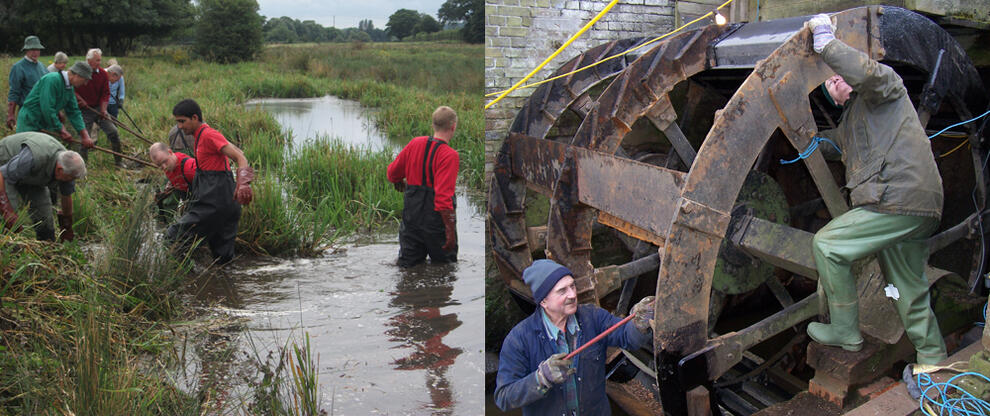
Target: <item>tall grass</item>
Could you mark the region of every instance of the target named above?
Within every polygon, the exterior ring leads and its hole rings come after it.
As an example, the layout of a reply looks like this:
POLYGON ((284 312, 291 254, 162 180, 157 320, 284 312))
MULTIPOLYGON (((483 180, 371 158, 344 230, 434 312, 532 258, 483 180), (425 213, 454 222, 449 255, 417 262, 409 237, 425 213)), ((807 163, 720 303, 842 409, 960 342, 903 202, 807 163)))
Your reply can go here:
POLYGON ((277 349, 277 358, 271 354, 263 358, 257 353, 262 350, 249 338, 255 353, 252 359, 260 375, 260 380, 255 381, 253 387, 253 401, 249 407, 253 413, 276 416, 325 416, 328 412, 320 407, 321 392, 318 379, 319 371, 319 357, 314 358, 311 347, 309 333, 305 331, 302 342, 292 339, 277 349))

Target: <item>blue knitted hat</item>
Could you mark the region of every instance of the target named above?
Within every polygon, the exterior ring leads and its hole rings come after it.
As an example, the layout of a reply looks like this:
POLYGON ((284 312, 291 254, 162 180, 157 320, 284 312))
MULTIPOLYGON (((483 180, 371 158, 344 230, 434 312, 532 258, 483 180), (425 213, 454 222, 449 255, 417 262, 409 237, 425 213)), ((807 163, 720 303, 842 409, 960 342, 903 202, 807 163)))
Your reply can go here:
POLYGON ((572 274, 569 269, 551 260, 542 259, 535 261, 523 271, 523 281, 530 287, 534 297, 534 301, 538 304, 545 298, 561 278, 572 274))

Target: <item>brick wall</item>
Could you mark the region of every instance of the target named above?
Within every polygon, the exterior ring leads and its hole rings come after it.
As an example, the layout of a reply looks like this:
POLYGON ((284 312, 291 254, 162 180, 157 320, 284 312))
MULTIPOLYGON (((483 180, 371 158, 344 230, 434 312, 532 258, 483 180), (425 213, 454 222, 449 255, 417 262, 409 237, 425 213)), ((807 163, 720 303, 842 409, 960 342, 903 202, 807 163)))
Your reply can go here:
MULTIPOLYGON (((598 0, 486 0, 486 47, 485 70, 486 93, 505 90, 521 79, 551 54, 606 6, 610 2, 598 0)), ((566 62, 589 48, 612 40, 654 34, 659 35, 673 30, 674 0, 621 0, 611 11, 526 83, 542 80, 566 62)), ((486 173, 492 169, 492 156, 498 149, 516 113, 524 101, 532 92, 532 88, 514 92, 486 111, 486 173)), ((486 103, 495 97, 488 97, 486 103)))

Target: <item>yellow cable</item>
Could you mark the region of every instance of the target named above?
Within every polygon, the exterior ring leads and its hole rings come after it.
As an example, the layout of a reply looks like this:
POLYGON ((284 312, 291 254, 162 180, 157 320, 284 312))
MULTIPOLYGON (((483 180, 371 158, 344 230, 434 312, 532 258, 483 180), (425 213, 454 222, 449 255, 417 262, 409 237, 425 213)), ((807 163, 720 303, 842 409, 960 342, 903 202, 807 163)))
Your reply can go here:
MULTIPOLYGON (((517 84, 524 82, 534 74, 532 73, 512 87, 510 89, 486 94, 485 97, 503 94, 484 108, 486 108, 498 101, 505 95, 517 89, 522 89, 535 87, 588 69, 613 59, 620 57, 657 42, 682 30, 701 20, 705 19, 711 16, 713 12, 709 12, 683 25, 672 31, 653 39, 638 46, 608 57, 573 71, 534 83, 521 86, 517 84)), ((716 8, 717 11, 735 0, 728 0, 716 8)), ((548 62, 544 61, 544 63, 532 72, 536 72, 548 62)), ((566 44, 552 56, 548 60, 556 56, 566 44)))
POLYGON ((618 3, 618 0, 612 0, 609 4, 590 21, 576 33, 569 38, 566 42, 527 75, 492 101, 485 105, 486 110, 494 104, 501 100, 508 94, 516 89, 540 70, 567 47, 582 34, 589 29, 611 9, 614 5, 618 3))
POLYGON ((965 145, 969 144, 968 140, 961 142, 959 146, 957 146, 951 150, 939 156, 939 158, 943 158, 954 152, 959 149, 965 145))

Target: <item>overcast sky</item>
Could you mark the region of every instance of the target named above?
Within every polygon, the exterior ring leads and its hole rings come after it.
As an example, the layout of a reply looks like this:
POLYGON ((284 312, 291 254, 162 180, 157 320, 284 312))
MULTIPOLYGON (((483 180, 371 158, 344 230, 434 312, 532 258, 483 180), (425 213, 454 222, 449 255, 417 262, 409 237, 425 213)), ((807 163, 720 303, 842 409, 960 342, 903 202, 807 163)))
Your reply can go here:
POLYGON ((285 16, 300 20, 313 20, 326 27, 334 26, 338 28, 357 27, 360 20, 372 18, 375 28, 384 29, 390 15, 402 8, 413 10, 436 17, 436 13, 445 0, 269 0, 257 0, 260 7, 259 13, 267 18, 273 18, 285 16))

